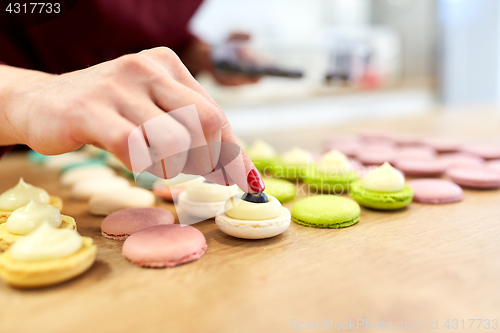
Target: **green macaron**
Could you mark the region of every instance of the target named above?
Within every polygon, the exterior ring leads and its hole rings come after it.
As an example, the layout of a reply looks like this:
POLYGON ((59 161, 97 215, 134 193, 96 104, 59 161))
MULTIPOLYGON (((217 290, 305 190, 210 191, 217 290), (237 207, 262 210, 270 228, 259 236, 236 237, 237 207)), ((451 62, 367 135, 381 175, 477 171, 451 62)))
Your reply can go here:
POLYGON ((277 158, 251 158, 251 159, 257 170, 263 174, 268 175, 272 175, 274 165, 276 164, 277 158))
POLYGON ((404 188, 402 190, 394 192, 383 192, 368 190, 362 185, 361 181, 356 181, 351 184, 349 194, 361 205, 365 207, 381 210, 396 210, 405 207, 411 203, 413 199, 413 191, 411 187, 405 184, 404 188))
POLYGON ((272 167, 272 170, 274 177, 292 180, 300 180, 304 178, 307 173, 307 166, 295 165, 285 165, 282 161, 278 159, 272 167))
POLYGON ((303 181, 308 185, 310 189, 319 193, 344 194, 349 191, 350 184, 358 179, 356 172, 352 170, 349 170, 345 172, 333 173, 329 174, 319 171, 315 166, 308 168, 307 174, 303 181))
POLYGON ((263 178, 264 183, 265 187, 264 193, 273 196, 277 199, 282 203, 288 202, 294 199, 296 195, 296 188, 294 184, 288 181, 280 179, 270 178, 263 178))
POLYGON ((310 227, 323 228, 341 228, 350 226, 356 224, 360 219, 360 207, 357 203, 350 199, 342 197, 329 195, 316 195, 301 200, 294 204, 291 211, 292 220, 296 223, 310 227))

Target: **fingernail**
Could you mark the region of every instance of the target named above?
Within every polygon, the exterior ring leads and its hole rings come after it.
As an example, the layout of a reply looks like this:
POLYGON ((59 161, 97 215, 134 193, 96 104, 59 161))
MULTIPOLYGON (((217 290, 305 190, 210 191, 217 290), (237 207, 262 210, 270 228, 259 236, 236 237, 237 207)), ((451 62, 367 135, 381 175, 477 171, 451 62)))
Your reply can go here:
POLYGON ((251 190, 258 193, 264 191, 265 187, 265 185, 262 179, 256 169, 252 169, 248 174, 247 178, 247 182, 251 190))

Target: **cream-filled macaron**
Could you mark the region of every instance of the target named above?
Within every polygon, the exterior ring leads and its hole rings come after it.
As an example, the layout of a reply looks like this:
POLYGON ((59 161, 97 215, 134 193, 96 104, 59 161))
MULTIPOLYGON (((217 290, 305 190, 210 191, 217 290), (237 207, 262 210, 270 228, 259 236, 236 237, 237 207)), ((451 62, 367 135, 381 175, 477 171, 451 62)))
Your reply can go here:
POLYGON ((4 250, 10 247, 14 242, 38 228, 41 224, 46 223, 55 228, 66 229, 76 229, 76 225, 74 219, 69 216, 61 215, 59 211, 52 205, 40 204, 31 199, 29 204, 23 207, 21 207, 12 212, 5 223, 0 224, 0 249, 4 250))
POLYGON ((202 178, 198 178, 189 182, 186 186, 185 191, 180 194, 178 200, 178 206, 183 210, 181 211, 195 217, 206 219, 214 217, 223 208, 225 203, 228 198, 238 193, 239 189, 236 185, 226 186, 216 184, 202 178))
POLYGON ((81 236, 74 230, 55 228, 44 221, 40 226, 26 236, 18 240, 6 251, 0 255, 0 277, 12 286, 23 288, 33 288, 56 284, 74 278, 89 269, 95 260, 97 250, 91 238, 81 236))
POLYGON ((251 239, 260 239, 272 237, 281 234, 289 227, 291 219, 291 215, 289 210, 283 207, 275 197, 261 193, 254 194, 242 193, 229 198, 226 202, 224 208, 224 212, 220 211, 215 220, 220 230, 227 234, 238 238, 251 239))
POLYGON ((271 171, 272 167, 276 161, 278 156, 276 152, 272 146, 260 139, 257 139, 251 146, 246 149, 246 153, 250 159, 251 159, 255 166, 259 171, 264 172, 269 168, 269 171, 271 171))
POLYGON ((101 193, 94 195, 90 198, 88 207, 91 214, 95 215, 106 216, 116 211, 129 208, 153 207, 155 203, 155 196, 151 191, 137 187, 129 187, 122 190, 119 190, 101 193))
POLYGON ((18 184, 4 192, 0 196, 0 223, 4 223, 13 211, 30 203, 31 200, 41 204, 48 204, 55 207, 60 211, 63 205, 62 199, 59 197, 49 195, 46 190, 32 185, 25 182, 21 176, 18 184))

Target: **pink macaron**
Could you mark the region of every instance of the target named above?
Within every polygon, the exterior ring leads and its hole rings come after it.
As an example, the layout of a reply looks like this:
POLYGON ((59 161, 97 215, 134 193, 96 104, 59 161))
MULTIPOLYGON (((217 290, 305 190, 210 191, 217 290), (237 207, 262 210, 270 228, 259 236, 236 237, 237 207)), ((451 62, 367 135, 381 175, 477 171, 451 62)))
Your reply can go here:
POLYGON ((414 146, 419 145, 422 137, 422 135, 417 133, 394 133, 389 136, 389 137, 400 146, 414 146))
POLYGON ((449 153, 445 154, 441 154, 439 158, 446 166, 447 168, 454 167, 468 167, 466 166, 479 167, 484 165, 484 159, 478 156, 470 154, 462 153, 449 153))
POLYGON ((334 150, 336 150, 350 157, 355 156, 357 150, 361 145, 360 139, 356 138, 340 138, 338 139, 334 139, 323 142, 323 150, 325 153, 334 150))
POLYGON ((452 139, 446 138, 425 138, 421 140, 421 143, 434 149, 438 152, 441 153, 448 153, 455 152, 459 150, 461 145, 458 141, 452 139))
POLYGON ((438 159, 399 159, 394 162, 394 166, 399 170, 403 172, 406 176, 421 177, 436 177, 442 175, 446 169, 446 165, 438 159))
POLYGON ((479 189, 494 189, 500 187, 500 174, 496 172, 490 170, 485 167, 453 167, 447 170, 447 175, 452 181, 461 186, 479 189))
POLYGON ((477 145, 469 145, 465 146, 461 149, 463 152, 476 155, 488 160, 500 159, 500 145, 481 145, 475 144, 477 145))
POLYGON ((125 240, 132 234, 140 230, 154 226, 173 224, 175 220, 172 214, 168 211, 161 208, 150 207, 148 208, 134 208, 119 210, 107 216, 101 223, 101 232, 104 237, 117 240, 125 240))
POLYGON ((491 171, 495 172, 500 173, 500 160, 493 160, 488 162, 487 163, 486 168, 491 171))
POLYGON ((360 138, 366 142, 374 142, 376 141, 378 142, 385 141, 383 142, 390 141, 393 143, 391 139, 390 140, 390 135, 391 134, 386 131, 373 129, 361 129, 359 132, 360 138))
POLYGON ((135 265, 142 267, 159 268, 173 267, 199 259, 206 251, 207 247, 206 240, 203 234, 197 229, 191 226, 182 226, 178 224, 172 224, 168 225, 160 225, 141 230, 133 234, 127 238, 123 245, 122 254, 135 265))
POLYGON ((356 159, 364 165, 381 165, 386 162, 392 162, 396 155, 397 151, 396 149, 389 145, 375 144, 367 144, 359 148, 356 152, 356 159))
POLYGON ((167 187, 164 180, 160 179, 153 183, 153 192, 157 195, 165 200, 172 202, 177 200, 179 196, 185 189, 184 187, 180 186, 167 187))
POLYGON ((426 160, 433 159, 437 156, 437 152, 434 148, 426 146, 411 146, 407 147, 403 147, 397 150, 396 159, 417 159, 426 160))
POLYGON ((413 201, 416 202, 430 204, 445 204, 457 202, 463 200, 463 191, 460 186, 450 181, 438 179, 417 179, 406 182, 413 189, 414 195, 413 201))

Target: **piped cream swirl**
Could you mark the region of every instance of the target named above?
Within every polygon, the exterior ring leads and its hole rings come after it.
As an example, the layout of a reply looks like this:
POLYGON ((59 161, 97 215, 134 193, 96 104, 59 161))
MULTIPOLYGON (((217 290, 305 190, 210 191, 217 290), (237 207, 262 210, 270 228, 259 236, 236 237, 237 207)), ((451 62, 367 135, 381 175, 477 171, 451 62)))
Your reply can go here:
POLYGON ((267 195, 268 199, 268 203, 253 203, 241 199, 243 193, 240 193, 227 200, 224 207, 226 215, 234 219, 258 221, 276 218, 281 215, 282 210, 282 206, 276 198, 270 195, 267 195))
POLYGON ((385 162, 382 166, 372 170, 362 179, 362 183, 366 189, 373 191, 386 192, 395 192, 399 191, 403 189, 405 185, 405 179, 403 174, 398 170, 392 167, 389 163, 385 162))
POLYGON ((29 204, 23 207, 17 209, 7 218, 6 227, 9 232, 19 235, 25 235, 31 232, 37 228, 43 223, 47 223, 56 228, 60 226, 62 222, 62 217, 58 209, 52 206, 38 203, 33 200, 31 200, 29 204))
POLYGON ((317 166, 319 171, 325 173, 331 173, 336 172, 340 174, 346 172, 351 169, 350 163, 346 155, 336 150, 332 150, 322 156, 321 160, 317 166))
POLYGON ((75 253, 82 247, 82 237, 74 230, 54 228, 47 223, 42 223, 38 228, 28 235, 19 239, 10 247, 9 251, 14 259, 22 261, 38 261, 54 259, 65 257, 75 253))
POLYGON ((17 185, 11 188, 0 195, 0 210, 13 211, 21 207, 25 206, 32 200, 38 203, 43 204, 48 204, 50 201, 50 197, 48 193, 43 189, 24 182, 23 178, 20 179, 17 185))
POLYGON ((275 157, 276 156, 276 152, 273 147, 264 141, 259 139, 254 142, 246 151, 247 155, 252 159, 271 159, 275 157))
POLYGON ((198 178, 187 183, 186 188, 186 193, 188 198, 193 201, 202 202, 224 202, 230 197, 238 193, 240 191, 236 185, 228 186, 219 185, 219 184, 205 182, 204 178, 198 178))
POLYGON ((283 164, 288 165, 295 165, 304 166, 309 164, 313 162, 315 160, 314 159, 313 155, 309 152, 298 147, 294 147, 294 148, 286 152, 281 155, 281 160, 283 164))

